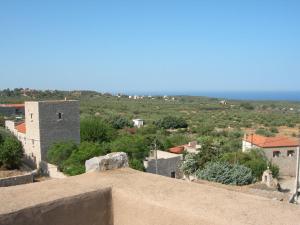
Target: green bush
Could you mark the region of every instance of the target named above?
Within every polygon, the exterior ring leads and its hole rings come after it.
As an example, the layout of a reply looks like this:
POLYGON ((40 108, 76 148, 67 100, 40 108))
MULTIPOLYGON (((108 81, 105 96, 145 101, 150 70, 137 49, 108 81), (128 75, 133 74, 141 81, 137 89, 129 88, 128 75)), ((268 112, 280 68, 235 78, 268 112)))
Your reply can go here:
POLYGON ((237 163, 245 166, 251 169, 252 171, 253 176, 258 180, 260 180, 263 173, 268 167, 268 165, 270 166, 270 170, 271 170, 274 177, 278 177, 279 172, 279 168, 277 166, 270 163, 265 156, 263 150, 257 149, 253 149, 247 152, 240 152, 242 151, 236 152, 231 152, 223 154, 220 159, 231 164, 235 164, 237 163))
POLYGON ((270 137, 275 136, 275 134, 268 130, 263 128, 258 128, 260 129, 257 129, 255 133, 263 136, 270 137))
POLYGON ((133 127, 133 122, 126 118, 118 115, 116 116, 111 116, 108 120, 112 127, 116 129, 121 129, 127 127, 133 127))
POLYGON ((3 116, 1 114, 0 116, 0 127, 5 127, 5 120, 3 116))
POLYGON ((160 128, 169 129, 187 128, 188 126, 187 122, 181 117, 167 116, 155 122, 156 126, 160 128))
POLYGON ((59 142, 52 145, 49 149, 47 154, 47 158, 48 162, 53 164, 57 165, 60 170, 62 170, 63 163, 69 158, 73 151, 77 150, 78 148, 78 146, 73 142, 70 141, 66 142, 59 142))
POLYGON ((186 175, 191 175, 195 173, 199 168, 197 161, 197 158, 195 154, 186 154, 182 163, 181 164, 180 168, 182 172, 186 175))
POLYGON ((111 125, 98 118, 94 117, 89 117, 81 120, 80 125, 80 129, 81 141, 96 142, 108 142, 114 139, 116 135, 116 132, 111 125))
POLYGON ((107 154, 107 152, 104 146, 100 144, 88 142, 82 142, 79 146, 78 148, 73 151, 72 152, 68 159, 63 162, 62 168, 63 172, 71 176, 80 174, 85 172, 85 161, 91 158, 107 154))
POLYGON ((21 142, 16 139, 15 137, 10 137, 10 136, 5 138, 0 147, 0 164, 5 166, 8 169, 17 169, 21 165, 23 154, 23 148, 21 142))
POLYGON ((144 167, 143 162, 142 160, 134 159, 130 159, 129 162, 129 166, 134 169, 136 170, 143 171, 144 171, 144 167))
POLYGON ((220 183, 224 184, 239 185, 246 185, 252 183, 253 179, 251 170, 248 168, 242 165, 236 164, 233 165, 225 162, 211 162, 206 165, 204 169, 200 170, 198 170, 195 174, 197 178, 220 183))

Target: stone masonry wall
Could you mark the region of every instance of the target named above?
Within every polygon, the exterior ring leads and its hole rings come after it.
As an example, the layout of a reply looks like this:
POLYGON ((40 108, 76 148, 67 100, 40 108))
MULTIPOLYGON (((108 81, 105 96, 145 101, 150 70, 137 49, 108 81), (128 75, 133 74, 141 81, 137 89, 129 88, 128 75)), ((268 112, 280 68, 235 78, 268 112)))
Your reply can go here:
POLYGON ((80 124, 79 105, 79 101, 47 101, 43 102, 39 102, 39 127, 40 133, 41 155, 41 159, 46 160, 47 151, 52 144, 58 141, 73 141, 76 143, 80 143, 80 124), (59 114, 61 115, 61 119, 59 118, 59 114))

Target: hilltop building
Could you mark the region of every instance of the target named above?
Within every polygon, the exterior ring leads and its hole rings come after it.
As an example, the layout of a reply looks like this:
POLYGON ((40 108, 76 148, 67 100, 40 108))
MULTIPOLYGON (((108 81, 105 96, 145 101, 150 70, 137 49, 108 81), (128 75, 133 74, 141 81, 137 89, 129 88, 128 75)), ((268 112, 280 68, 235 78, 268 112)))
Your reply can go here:
POLYGON ((265 155, 268 159, 270 161, 275 164, 279 166, 280 170, 280 175, 287 176, 296 176, 296 163, 297 159, 296 155, 297 149, 299 146, 299 142, 295 139, 290 138, 282 136, 270 137, 265 137, 260 135, 254 134, 249 135, 245 135, 242 143, 243 151, 244 152, 254 149, 260 148, 264 151, 265 155))
POLYGON ((24 150, 26 162, 35 167, 41 167, 42 163, 46 161, 47 152, 49 148, 53 143, 61 141, 73 141, 76 143, 80 142, 79 104, 79 101, 64 100, 62 101, 35 101, 25 102, 25 121, 21 122, 17 122, 8 120, 5 123, 6 128, 12 132, 22 143, 24 150))
POLYGON ((10 116, 20 116, 24 115, 24 106, 25 108, 24 104, 0 104, 0 115, 3 115, 7 117, 10 116))

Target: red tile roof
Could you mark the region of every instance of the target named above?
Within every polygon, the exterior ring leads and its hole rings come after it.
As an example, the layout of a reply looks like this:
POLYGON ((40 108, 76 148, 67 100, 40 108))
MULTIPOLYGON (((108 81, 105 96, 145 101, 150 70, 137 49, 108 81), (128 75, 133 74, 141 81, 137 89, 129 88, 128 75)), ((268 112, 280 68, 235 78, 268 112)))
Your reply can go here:
POLYGON ((184 151, 184 146, 179 146, 175 147, 171 148, 170 147, 169 152, 177 154, 182 154, 184 151))
POLYGON ((252 135, 246 135, 246 138, 245 136, 244 140, 257 146, 263 148, 289 147, 294 147, 299 146, 299 141, 291 138, 282 136, 270 137, 265 137, 260 135, 254 134, 250 134, 252 135))
POLYGON ((25 107, 24 104, 0 104, 0 107, 13 108, 24 108, 25 107))
POLYGON ((21 123, 15 126, 15 129, 20 133, 24 133, 25 135, 26 131, 26 126, 24 121, 23 123, 21 123))

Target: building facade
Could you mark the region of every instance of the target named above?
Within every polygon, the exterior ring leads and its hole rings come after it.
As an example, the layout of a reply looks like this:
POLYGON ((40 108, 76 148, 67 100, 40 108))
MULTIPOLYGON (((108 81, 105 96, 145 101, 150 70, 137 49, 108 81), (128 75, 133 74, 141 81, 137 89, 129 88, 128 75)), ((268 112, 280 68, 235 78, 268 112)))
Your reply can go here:
POLYGON ((26 161, 33 166, 40 167, 42 162, 47 161, 47 151, 55 142, 66 141, 73 141, 76 143, 80 143, 80 130, 79 101, 35 101, 25 102, 25 121, 22 123, 16 123, 12 121, 6 121, 6 128, 8 129, 22 142, 26 161))
POLYGON ((243 152, 249 151, 249 150, 258 148, 263 150, 264 153, 268 160, 278 166, 280 170, 280 175, 285 176, 296 176, 297 148, 299 147, 299 143, 297 140, 287 137, 279 137, 281 136, 273 137, 265 137, 260 135, 254 134, 249 135, 245 135, 243 141, 243 152))
POLYGON ((0 115, 7 116, 5 117, 14 116, 23 116, 24 114, 24 104, 0 104, 0 115))
POLYGON ((180 170, 180 165, 182 161, 182 155, 181 155, 159 150, 152 150, 150 153, 149 157, 144 161, 144 166, 146 170, 146 172, 160 175, 168 177, 175 178, 179 179, 183 177, 183 175, 180 170))

